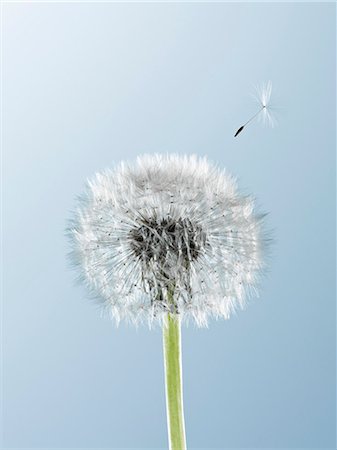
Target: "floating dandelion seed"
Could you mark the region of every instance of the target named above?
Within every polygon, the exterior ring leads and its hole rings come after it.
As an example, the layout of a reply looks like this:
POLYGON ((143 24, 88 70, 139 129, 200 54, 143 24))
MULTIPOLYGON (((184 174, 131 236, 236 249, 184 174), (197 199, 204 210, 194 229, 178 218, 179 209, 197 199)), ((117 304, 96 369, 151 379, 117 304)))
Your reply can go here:
POLYGON ((238 136, 248 124, 256 118, 258 118, 265 124, 267 124, 274 128, 276 122, 275 118, 271 112, 271 106, 270 101, 272 90, 272 82, 268 81, 267 83, 264 83, 260 86, 255 87, 255 92, 253 96, 260 106, 260 109, 243 125, 236 131, 234 137, 238 136))
POLYGON ((256 293, 256 286, 263 263, 263 249, 266 238, 262 227, 263 216, 255 213, 253 198, 239 194, 233 177, 209 163, 206 159, 195 156, 163 155, 140 156, 135 163, 120 163, 115 169, 96 174, 95 178, 89 181, 68 231, 72 245, 72 259, 79 268, 84 282, 99 299, 117 322, 124 318, 136 324, 144 321, 148 323, 159 322, 163 327, 163 333, 168 423, 170 449, 186 449, 182 397, 181 353, 180 346, 180 326, 182 321, 194 320, 198 326, 205 326, 209 317, 228 319, 235 310, 244 306, 247 295, 256 293))

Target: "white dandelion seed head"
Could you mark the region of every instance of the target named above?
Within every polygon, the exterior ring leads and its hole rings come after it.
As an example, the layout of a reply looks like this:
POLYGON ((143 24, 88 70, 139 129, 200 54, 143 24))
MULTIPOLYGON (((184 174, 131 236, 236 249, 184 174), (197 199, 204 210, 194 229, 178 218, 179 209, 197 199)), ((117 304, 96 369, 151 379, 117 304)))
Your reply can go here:
POLYGON ((98 173, 88 182, 68 230, 72 246, 72 260, 78 266, 82 279, 94 295, 100 299, 115 321, 125 319, 136 323, 146 321, 151 325, 155 321, 161 322, 168 312, 179 314, 183 320, 193 319, 200 326, 206 325, 209 316, 229 318, 236 309, 244 306, 248 294, 257 294, 257 284, 263 264, 263 250, 265 239, 262 223, 262 216, 254 213, 254 200, 250 197, 239 194, 234 178, 202 158, 196 156, 166 155, 142 155, 133 163, 122 162, 113 169, 98 173))
POLYGON ((261 108, 261 112, 258 117, 260 121, 264 124, 272 127, 273 128, 276 124, 276 118, 273 112, 273 107, 271 103, 272 86, 272 82, 270 80, 267 82, 265 82, 260 85, 255 86, 253 96, 256 101, 257 101, 261 108))

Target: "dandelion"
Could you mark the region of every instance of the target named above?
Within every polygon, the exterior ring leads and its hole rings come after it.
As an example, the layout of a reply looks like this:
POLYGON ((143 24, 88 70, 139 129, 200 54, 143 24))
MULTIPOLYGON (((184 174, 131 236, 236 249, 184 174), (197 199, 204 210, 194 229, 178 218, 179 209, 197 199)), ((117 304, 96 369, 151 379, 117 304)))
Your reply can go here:
POLYGON ((159 323, 163 328, 163 334, 168 430, 170 450, 186 449, 182 394, 181 339, 180 331, 182 322, 194 321, 198 326, 206 326, 210 317, 227 319, 239 308, 243 308, 249 294, 257 294, 257 284, 263 264, 263 250, 266 239, 263 229, 263 216, 255 212, 253 198, 239 194, 234 178, 225 171, 218 168, 206 159, 195 156, 163 155, 142 155, 133 163, 122 162, 113 169, 99 173, 88 182, 68 231, 72 245, 72 260, 79 268, 81 278, 117 323, 123 319, 136 324, 144 322, 150 324, 159 323))
POLYGON ((276 122, 275 118, 271 111, 271 106, 270 101, 272 90, 272 82, 268 81, 267 83, 264 83, 260 86, 255 86, 255 92, 253 95, 253 97, 257 102, 260 106, 260 109, 243 125, 237 130, 234 136, 235 137, 243 131, 244 127, 256 118, 260 119, 261 122, 270 126, 273 127, 275 126, 276 122))

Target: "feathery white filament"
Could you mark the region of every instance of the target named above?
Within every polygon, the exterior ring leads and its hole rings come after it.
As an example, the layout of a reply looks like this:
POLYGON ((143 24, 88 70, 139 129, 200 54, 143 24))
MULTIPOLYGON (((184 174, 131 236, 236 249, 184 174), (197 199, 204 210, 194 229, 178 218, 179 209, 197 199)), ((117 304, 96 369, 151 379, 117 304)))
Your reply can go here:
POLYGON ((255 86, 255 94, 252 95, 261 107, 261 113, 257 116, 261 122, 270 126, 273 128, 276 124, 276 120, 274 116, 271 111, 271 104, 270 104, 272 89, 272 82, 270 81, 263 83, 259 86, 255 86))
POLYGON ((248 293, 255 293, 259 273, 262 267, 262 252, 265 239, 262 224, 262 216, 255 213, 253 198, 239 194, 233 177, 210 163, 206 159, 195 156, 167 155, 154 154, 139 156, 135 163, 121 163, 113 169, 99 173, 88 183, 68 231, 72 244, 72 260, 79 266, 82 279, 96 296, 100 298, 117 322, 122 318, 135 322, 161 320, 167 312, 179 313, 183 320, 194 319, 198 325, 206 325, 209 316, 228 318, 237 307, 243 307, 248 293), (174 303, 168 303, 168 293, 173 293, 174 303))

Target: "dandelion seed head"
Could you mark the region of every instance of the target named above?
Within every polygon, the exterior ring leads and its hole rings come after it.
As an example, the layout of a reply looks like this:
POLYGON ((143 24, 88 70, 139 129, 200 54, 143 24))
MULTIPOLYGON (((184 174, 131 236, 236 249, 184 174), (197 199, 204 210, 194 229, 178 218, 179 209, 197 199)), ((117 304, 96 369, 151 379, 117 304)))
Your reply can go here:
POLYGON ((239 193, 235 179, 225 171, 210 163, 207 159, 191 155, 165 155, 155 154, 139 156, 135 162, 121 162, 113 168, 96 174, 87 184, 72 218, 68 231, 72 247, 71 258, 79 271, 81 279, 109 313, 118 322, 123 319, 136 323, 146 322, 150 325, 156 321, 161 322, 168 312, 179 314, 184 321, 194 320, 199 326, 205 326, 210 317, 227 318, 239 308, 243 308, 249 295, 256 295, 259 277, 264 266, 263 257, 266 238, 263 225, 263 216, 255 212, 254 199, 239 193))

